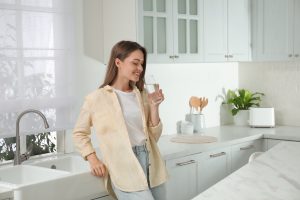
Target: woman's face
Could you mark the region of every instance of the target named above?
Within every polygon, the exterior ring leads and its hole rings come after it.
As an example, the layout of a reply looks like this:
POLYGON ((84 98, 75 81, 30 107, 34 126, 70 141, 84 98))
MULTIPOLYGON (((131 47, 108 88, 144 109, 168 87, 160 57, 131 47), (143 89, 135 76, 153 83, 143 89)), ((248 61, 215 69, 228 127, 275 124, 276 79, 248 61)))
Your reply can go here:
POLYGON ((142 51, 140 50, 135 50, 126 58, 122 61, 121 60, 117 58, 115 61, 115 63, 118 68, 118 77, 129 82, 129 81, 138 82, 140 78, 140 76, 143 70, 143 66, 142 65, 144 62, 144 55, 142 51))

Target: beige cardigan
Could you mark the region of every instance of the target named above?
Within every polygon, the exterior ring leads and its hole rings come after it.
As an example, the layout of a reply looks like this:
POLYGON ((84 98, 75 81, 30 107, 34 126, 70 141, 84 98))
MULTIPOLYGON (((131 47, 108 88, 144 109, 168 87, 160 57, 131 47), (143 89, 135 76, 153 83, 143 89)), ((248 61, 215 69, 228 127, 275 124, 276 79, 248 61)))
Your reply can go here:
MULTIPOLYGON (((93 126, 97 136, 101 153, 103 157, 103 161, 108 170, 108 174, 104 178, 106 187, 109 193, 113 195, 110 180, 111 179, 117 188, 128 192, 144 190, 148 187, 147 180, 142 168, 132 150, 127 130, 120 105, 117 97, 111 86, 106 85, 104 88, 98 89, 87 96, 83 105, 77 122, 73 132, 73 140, 76 148, 84 158, 95 151, 91 143, 90 135, 91 133, 90 127, 93 126)), ((156 142, 157 142, 162 132, 162 124, 160 123, 154 127, 149 126, 149 105, 147 101, 146 93, 141 93, 135 86, 134 91, 138 98, 138 102, 141 109, 142 115, 143 126, 146 137, 146 145, 149 152, 149 176, 150 186, 154 187, 164 183, 167 179, 167 172, 156 142)))

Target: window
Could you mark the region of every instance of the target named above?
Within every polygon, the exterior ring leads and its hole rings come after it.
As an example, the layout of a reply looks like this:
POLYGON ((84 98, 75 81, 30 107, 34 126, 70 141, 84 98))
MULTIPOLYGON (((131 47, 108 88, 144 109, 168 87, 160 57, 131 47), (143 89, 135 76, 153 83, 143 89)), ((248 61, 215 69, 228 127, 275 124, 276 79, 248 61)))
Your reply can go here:
MULTIPOLYGON (((46 141, 50 141, 55 144, 60 132, 73 127, 74 121, 74 115, 73 111, 75 105, 73 95, 74 60, 73 19, 72 0, 0 0, 0 112, 0 152, 1 154, 15 148, 14 140, 16 125, 16 120, 19 113, 29 108, 41 111, 46 117, 51 128, 44 130, 42 121, 38 115, 32 114, 26 114, 22 119, 20 125, 20 133, 33 141, 38 142, 43 146, 44 142, 38 141, 39 137, 43 137, 46 141), (31 136, 38 133, 39 135, 31 136), (9 141, 13 143, 8 144, 9 141)), ((51 151, 57 148, 50 148, 51 151)))
MULTIPOLYGON (((47 132, 43 133, 29 135, 26 135, 25 139, 26 141, 26 148, 24 152, 26 152, 31 156, 32 156, 51 153, 56 153, 57 151, 57 136, 56 132, 47 132)), ((16 150, 16 137, 10 137, 8 138, 1 138, 0 141, 0 162, 9 161, 14 159, 14 153, 16 150)))

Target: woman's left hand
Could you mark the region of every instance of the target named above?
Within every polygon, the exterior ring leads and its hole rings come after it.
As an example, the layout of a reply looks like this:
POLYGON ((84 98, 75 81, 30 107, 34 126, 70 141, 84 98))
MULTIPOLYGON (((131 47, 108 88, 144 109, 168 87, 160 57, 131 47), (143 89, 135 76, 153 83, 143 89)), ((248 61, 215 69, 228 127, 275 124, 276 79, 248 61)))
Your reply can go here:
POLYGON ((152 93, 148 94, 148 100, 151 106, 153 106, 158 107, 161 103, 162 102, 164 101, 164 95, 161 89, 158 88, 158 90, 152 93))

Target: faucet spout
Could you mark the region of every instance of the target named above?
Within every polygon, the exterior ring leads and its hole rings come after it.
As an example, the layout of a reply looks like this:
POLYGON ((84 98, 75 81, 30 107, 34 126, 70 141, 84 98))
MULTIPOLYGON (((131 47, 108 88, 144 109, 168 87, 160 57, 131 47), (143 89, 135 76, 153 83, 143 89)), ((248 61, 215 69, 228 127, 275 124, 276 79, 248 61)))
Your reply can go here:
MULTIPOLYGON (((43 120, 44 121, 44 125, 46 129, 49 128, 49 125, 46 118, 43 113, 37 110, 33 109, 28 109, 19 114, 17 118, 16 125, 16 151, 14 161, 14 165, 20 165, 22 163, 20 149, 20 138, 19 127, 20 121, 23 116, 28 113, 35 113, 39 115, 43 120)), ((29 158, 27 157, 26 157, 27 159, 29 158)))

